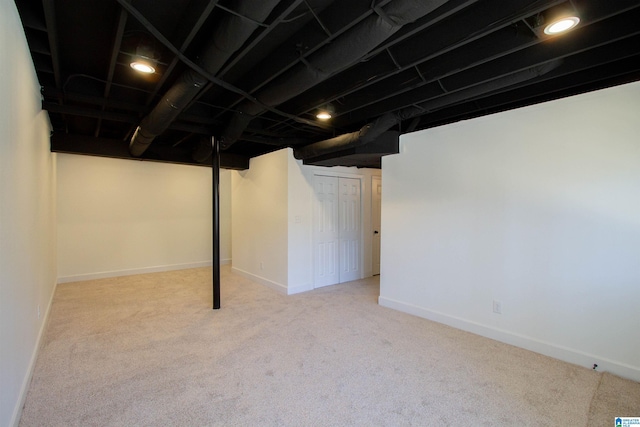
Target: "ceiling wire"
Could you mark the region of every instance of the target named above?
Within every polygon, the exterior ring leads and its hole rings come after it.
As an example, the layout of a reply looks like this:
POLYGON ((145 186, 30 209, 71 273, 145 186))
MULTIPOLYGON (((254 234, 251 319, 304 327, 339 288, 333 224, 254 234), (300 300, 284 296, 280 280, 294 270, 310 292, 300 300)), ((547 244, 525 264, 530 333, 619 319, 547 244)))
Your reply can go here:
POLYGON ((225 11, 233 15, 250 22, 256 25, 264 28, 268 28, 270 26, 268 25, 250 18, 232 10, 223 6, 219 4, 216 4, 216 7, 225 11))
POLYGON ((284 19, 280 22, 285 23, 290 23, 302 18, 307 15, 307 12, 302 12, 300 14, 288 19, 284 19))
POLYGON ((317 22, 321 27, 326 34, 331 38, 332 34, 320 19, 318 15, 314 12, 312 8, 309 4, 307 0, 304 0, 304 3, 307 7, 309 11, 313 16, 317 22))
MULTIPOLYGON (((75 73, 77 74, 72 74, 68 76, 62 86, 62 92, 66 94, 66 90, 68 83, 69 85, 72 79, 79 78, 84 78, 96 81, 106 85, 110 81, 103 79, 89 75, 80 73, 75 73)), ((150 93, 150 91, 136 87, 112 82, 109 83, 113 86, 114 86, 145 93, 150 93)))

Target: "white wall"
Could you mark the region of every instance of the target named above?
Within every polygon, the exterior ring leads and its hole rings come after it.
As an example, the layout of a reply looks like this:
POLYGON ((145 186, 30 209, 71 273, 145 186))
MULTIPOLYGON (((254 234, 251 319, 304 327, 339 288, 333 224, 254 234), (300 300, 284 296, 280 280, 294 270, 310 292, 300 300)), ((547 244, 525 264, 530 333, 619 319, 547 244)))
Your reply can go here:
POLYGON ((46 112, 41 111, 39 86, 14 1, 0 0, 0 50, 4 58, 0 63, 0 117, 0 426, 16 425, 20 415, 39 343, 55 286, 56 276, 55 249, 55 168, 54 157, 49 151, 49 122, 46 112))
POLYGON ((221 264, 230 264, 232 255, 232 218, 231 211, 232 207, 231 194, 231 184, 232 170, 220 170, 219 195, 219 201, 220 205, 219 209, 220 221, 219 229, 220 233, 220 260, 221 264))
POLYGON ((251 159, 249 170, 232 172, 232 249, 233 269, 237 272, 286 293, 288 281, 288 261, 287 257, 288 245, 288 181, 287 150, 281 150, 251 159))
POLYGON ((600 369, 640 381, 640 143, 640 82, 406 135, 401 139, 401 154, 383 158, 382 267, 380 304, 385 305, 585 366, 597 363, 600 369), (502 314, 492 313, 493 299, 502 302, 502 314))
POLYGON ((313 233, 313 202, 314 198, 313 177, 308 166, 303 166, 301 161, 296 161, 289 149, 288 160, 288 172, 289 176, 288 187, 288 249, 288 269, 290 293, 302 292, 313 289, 313 247, 312 243, 313 233))
MULTIPOLYGON (((211 265, 212 200, 211 169, 203 167, 62 154, 57 155, 58 182, 58 264, 59 282, 211 265)), ((230 171, 221 171, 221 260, 228 263, 230 256, 230 171)))
POLYGON ((313 181, 314 174, 330 174, 362 178, 363 262, 363 278, 372 275, 371 246, 372 235, 371 224, 371 176, 380 175, 380 170, 339 167, 327 168, 302 165, 301 161, 295 160, 291 149, 285 149, 251 159, 250 170, 241 172, 234 172, 232 180, 233 248, 233 267, 235 271, 284 293, 291 294, 313 289, 312 227, 314 198, 313 181))

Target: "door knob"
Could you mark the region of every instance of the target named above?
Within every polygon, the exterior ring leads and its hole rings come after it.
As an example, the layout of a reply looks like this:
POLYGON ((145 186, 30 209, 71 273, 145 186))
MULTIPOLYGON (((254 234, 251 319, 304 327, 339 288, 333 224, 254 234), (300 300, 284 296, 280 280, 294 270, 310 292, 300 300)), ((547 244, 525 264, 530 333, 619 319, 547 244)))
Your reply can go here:
POLYGON ((378 234, 380 233, 376 230, 374 230, 374 234, 378 234))

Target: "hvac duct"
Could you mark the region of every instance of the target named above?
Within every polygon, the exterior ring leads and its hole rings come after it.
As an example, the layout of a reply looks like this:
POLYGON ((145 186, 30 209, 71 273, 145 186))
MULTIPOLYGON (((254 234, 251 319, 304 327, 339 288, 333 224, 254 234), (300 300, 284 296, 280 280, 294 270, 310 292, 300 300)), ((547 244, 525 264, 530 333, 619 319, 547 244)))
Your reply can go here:
MULTIPOLYGON (((270 14, 280 0, 244 0, 237 2, 236 11, 240 16, 228 15, 214 33, 201 56, 200 64, 203 69, 212 74, 216 74, 231 56, 235 52, 239 49, 257 28, 270 14)), ((205 77, 190 68, 183 73, 148 115, 144 117, 134 134, 130 142, 129 149, 133 156, 141 156, 155 138, 167 129, 168 127, 200 91, 207 81, 205 77)))
MULTIPOLYGON (((270 84, 255 95, 264 105, 276 106, 294 97, 356 62, 407 24, 419 19, 444 4, 448 0, 395 0, 382 7, 373 7, 374 13, 337 38, 330 44, 322 48, 281 75, 270 84)), ((266 109, 255 103, 246 101, 238 106, 238 111, 232 118, 222 135, 222 148, 229 148, 242 134, 254 117, 263 113, 266 109)))
POLYGON ((545 74, 556 68, 561 64, 560 59, 541 65, 500 77, 491 81, 473 86, 409 107, 381 116, 373 122, 364 126, 358 131, 342 135, 329 139, 310 144, 306 146, 294 149, 294 157, 299 160, 303 160, 367 144, 375 140, 384 132, 404 120, 420 116, 449 105, 483 95, 536 78, 545 74))

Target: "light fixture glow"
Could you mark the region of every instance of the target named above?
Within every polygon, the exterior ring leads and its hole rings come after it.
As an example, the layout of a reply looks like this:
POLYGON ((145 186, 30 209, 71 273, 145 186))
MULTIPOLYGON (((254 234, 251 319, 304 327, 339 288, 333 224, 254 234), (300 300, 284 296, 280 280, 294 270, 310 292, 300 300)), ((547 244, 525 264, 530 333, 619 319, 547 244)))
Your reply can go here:
POLYGON ((131 68, 141 73, 150 74, 155 73, 158 59, 157 53, 153 47, 153 43, 145 38, 139 41, 134 54, 131 55, 131 60, 130 64, 131 68))
POLYGON ((130 66, 135 70, 144 73, 150 74, 155 72, 155 68, 152 66, 150 62, 139 58, 131 62, 130 66))
POLYGON ((319 109, 316 115, 316 117, 320 120, 328 120, 332 118, 334 113, 335 113, 335 109, 333 105, 331 104, 326 104, 325 106, 319 109))
POLYGON ((543 32, 548 35, 555 35, 560 33, 565 32, 577 26, 580 21, 579 17, 573 16, 568 17, 564 17, 557 20, 546 26, 543 32))

